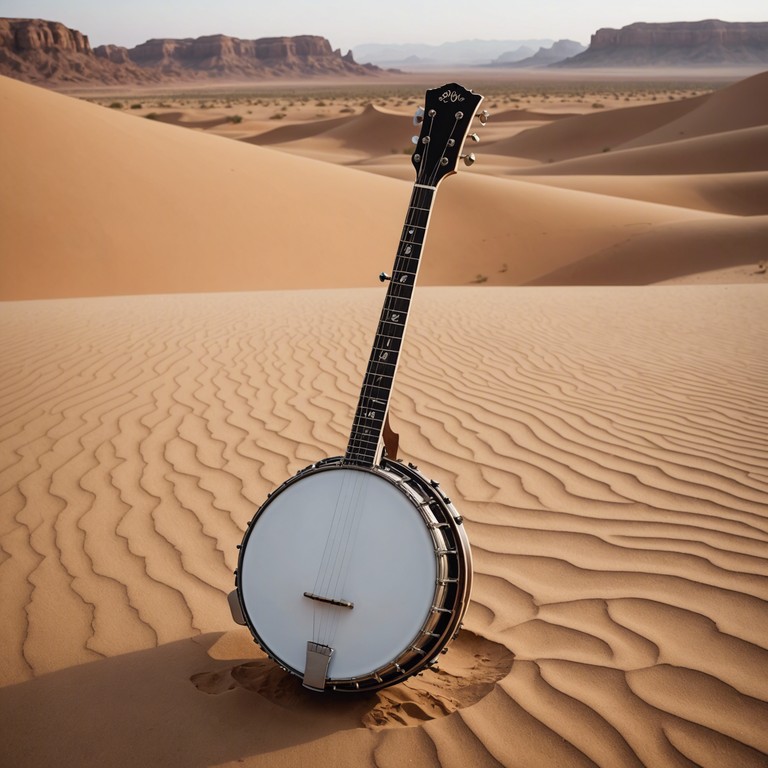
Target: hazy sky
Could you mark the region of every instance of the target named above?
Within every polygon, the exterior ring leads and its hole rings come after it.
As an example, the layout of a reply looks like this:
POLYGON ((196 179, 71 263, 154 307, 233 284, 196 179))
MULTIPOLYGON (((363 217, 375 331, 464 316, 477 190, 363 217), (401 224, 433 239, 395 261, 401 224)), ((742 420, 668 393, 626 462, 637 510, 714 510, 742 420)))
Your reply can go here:
POLYGON ((219 33, 245 38, 306 34, 324 35, 337 48, 347 49, 366 42, 424 42, 433 44, 471 38, 485 39, 568 38, 587 44, 592 33, 600 27, 620 27, 633 22, 692 21, 714 18, 730 21, 767 21, 766 0, 645 0, 641 2, 614 0, 398 0, 367 2, 359 0, 132 0, 123 3, 107 0, 0 0, 0 16, 57 20, 88 35, 92 46, 110 42, 131 47, 152 37, 190 37, 219 33))

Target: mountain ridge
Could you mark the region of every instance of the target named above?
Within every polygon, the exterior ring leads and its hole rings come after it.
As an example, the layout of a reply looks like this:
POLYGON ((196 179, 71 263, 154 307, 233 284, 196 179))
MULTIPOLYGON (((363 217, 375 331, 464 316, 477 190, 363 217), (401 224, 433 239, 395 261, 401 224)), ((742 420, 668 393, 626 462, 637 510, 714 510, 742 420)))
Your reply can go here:
POLYGON ((747 65, 768 63, 768 22, 725 22, 714 18, 704 21, 657 23, 637 22, 618 29, 601 28, 592 35, 589 48, 582 53, 553 65, 557 67, 599 67, 700 66, 747 65))
POLYGON ((177 80, 193 80, 212 77, 235 78, 328 75, 369 75, 381 70, 373 65, 361 65, 355 61, 351 51, 344 55, 324 37, 309 35, 246 40, 221 34, 190 38, 154 38, 130 49, 121 46, 105 45, 92 48, 86 35, 59 22, 36 19, 18 19, 0 18, 0 74, 33 83, 51 84, 84 82, 148 84, 177 80))

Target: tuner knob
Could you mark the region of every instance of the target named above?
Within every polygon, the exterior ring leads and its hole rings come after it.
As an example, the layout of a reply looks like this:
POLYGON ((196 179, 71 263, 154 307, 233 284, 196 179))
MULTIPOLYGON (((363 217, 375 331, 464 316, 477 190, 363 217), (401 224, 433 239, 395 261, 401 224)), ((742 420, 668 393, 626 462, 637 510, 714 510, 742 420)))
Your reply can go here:
POLYGON ((480 138, 477 133, 473 133, 468 135, 468 138, 472 140, 473 142, 478 143, 480 142, 480 138))
POLYGON ((416 110, 413 119, 413 124, 418 125, 423 122, 425 109, 420 105, 416 110))
POLYGON ((481 111, 477 116, 480 121, 481 124, 484 125, 487 123, 489 116, 490 118, 490 113, 486 110, 481 111))
POLYGON ((411 140, 413 144, 418 144, 419 140, 419 136, 418 135, 414 135, 411 140))
POLYGON ((470 153, 468 154, 459 156, 462 158, 466 166, 472 166, 476 160, 474 153, 470 153))
POLYGON ((379 275, 379 279, 382 283, 388 280, 391 280, 391 276, 389 275, 385 272, 381 272, 379 275))

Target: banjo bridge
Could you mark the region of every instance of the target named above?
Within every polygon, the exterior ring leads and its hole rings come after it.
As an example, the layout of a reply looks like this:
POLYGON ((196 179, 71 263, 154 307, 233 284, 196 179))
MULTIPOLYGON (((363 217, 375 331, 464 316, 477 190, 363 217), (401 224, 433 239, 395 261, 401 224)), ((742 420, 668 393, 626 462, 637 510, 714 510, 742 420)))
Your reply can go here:
POLYGON ((354 604, 349 601, 326 597, 305 591, 303 595, 309 599, 329 604, 352 609, 354 608, 354 604))

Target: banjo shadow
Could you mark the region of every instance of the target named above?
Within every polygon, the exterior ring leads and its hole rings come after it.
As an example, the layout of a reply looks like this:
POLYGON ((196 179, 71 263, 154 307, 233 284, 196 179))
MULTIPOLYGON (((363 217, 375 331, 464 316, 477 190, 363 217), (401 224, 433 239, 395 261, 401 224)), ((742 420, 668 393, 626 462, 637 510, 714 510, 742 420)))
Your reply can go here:
MULTIPOLYGON (((352 695, 317 693, 303 688, 299 679, 283 671, 251 645, 233 633, 210 633, 144 650, 74 666, 0 688, 0 704, 5 728, 4 753, 13 764, 33 766, 66 764, 82 766, 129 766, 171 764, 200 768, 294 748, 311 761, 312 742, 335 733, 417 725, 449 714, 470 701, 446 709, 443 696, 430 696, 425 687, 432 685, 427 676, 379 692, 352 695)), ((491 659, 495 680, 511 667, 512 655, 505 649, 498 658, 491 659)), ((476 701, 495 686, 491 679, 469 686, 476 701)), ((471 635, 472 650, 481 638, 471 635)), ((356 737, 350 744, 361 744, 356 737)))

